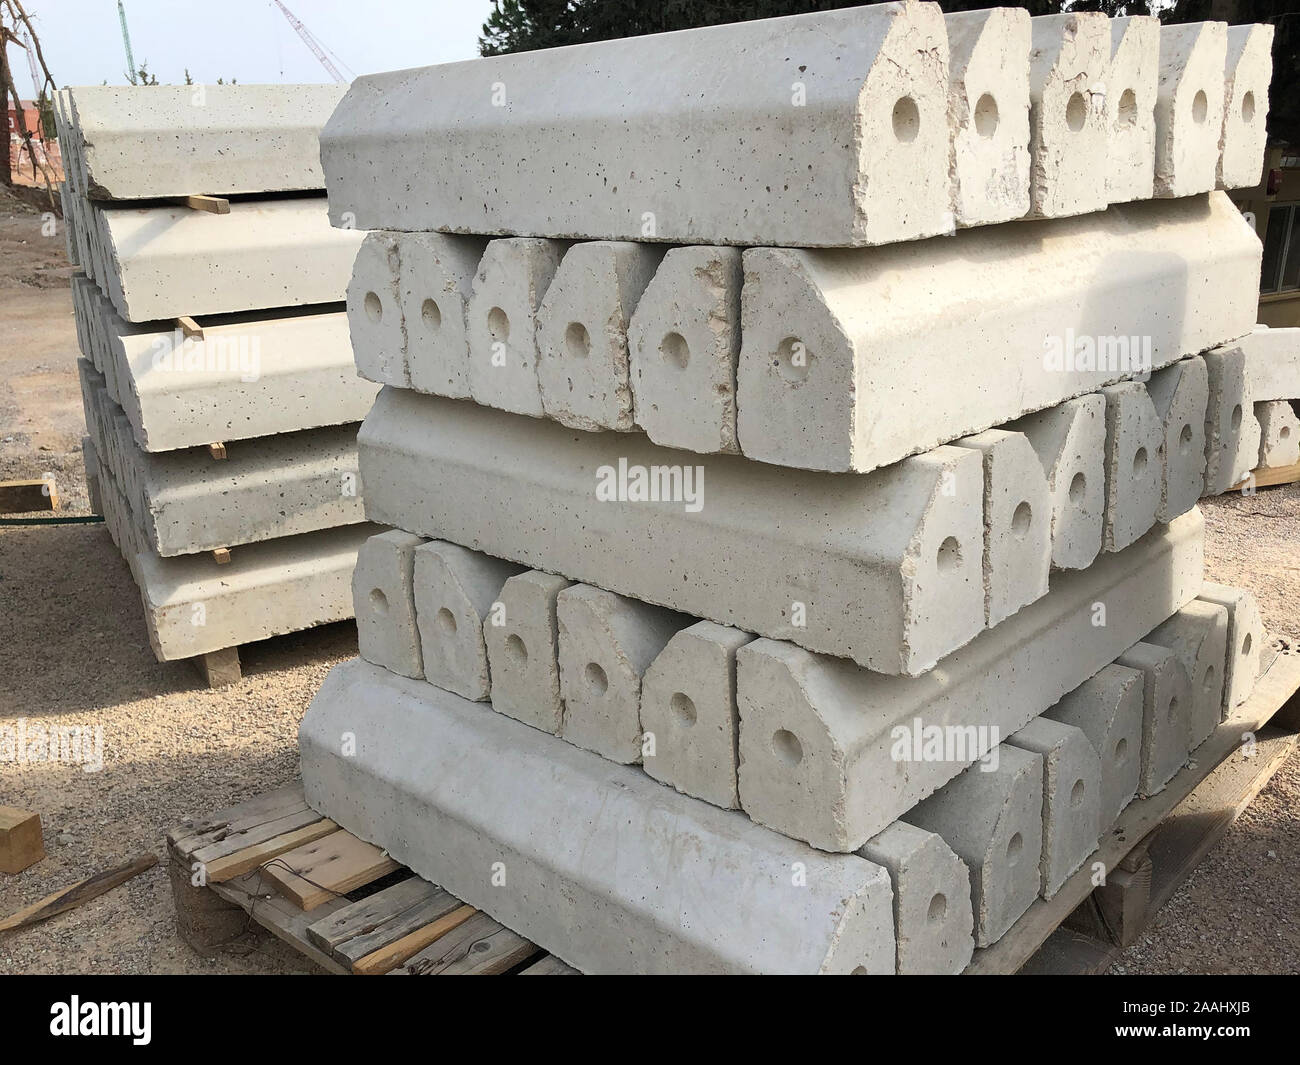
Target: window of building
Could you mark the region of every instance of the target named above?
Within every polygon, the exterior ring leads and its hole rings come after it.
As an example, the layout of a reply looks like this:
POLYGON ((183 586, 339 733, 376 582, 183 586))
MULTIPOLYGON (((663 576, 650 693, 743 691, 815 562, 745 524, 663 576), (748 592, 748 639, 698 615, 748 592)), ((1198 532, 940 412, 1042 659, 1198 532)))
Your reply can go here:
POLYGON ((1262 294, 1275 293, 1300 289, 1300 204, 1273 204, 1270 210, 1264 244, 1260 290, 1262 294))

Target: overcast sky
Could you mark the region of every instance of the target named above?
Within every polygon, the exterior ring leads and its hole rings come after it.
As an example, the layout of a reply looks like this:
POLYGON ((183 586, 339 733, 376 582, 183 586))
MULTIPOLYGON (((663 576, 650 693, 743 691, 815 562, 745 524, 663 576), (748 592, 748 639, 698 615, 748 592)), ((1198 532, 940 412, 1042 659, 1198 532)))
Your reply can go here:
MULTIPOLYGON (((316 82, 332 80, 271 0, 124 0, 136 65, 145 63, 161 83, 182 83, 186 67, 196 82, 214 83, 218 77, 245 83, 316 82)), ((480 28, 491 8, 491 0, 285 0, 286 7, 356 75, 476 57, 480 28)), ((60 87, 103 83, 124 84, 126 65, 115 0, 26 0, 25 7, 33 18, 51 74, 60 87)), ((27 62, 20 47, 10 46, 9 58, 23 96, 31 96, 27 62)))

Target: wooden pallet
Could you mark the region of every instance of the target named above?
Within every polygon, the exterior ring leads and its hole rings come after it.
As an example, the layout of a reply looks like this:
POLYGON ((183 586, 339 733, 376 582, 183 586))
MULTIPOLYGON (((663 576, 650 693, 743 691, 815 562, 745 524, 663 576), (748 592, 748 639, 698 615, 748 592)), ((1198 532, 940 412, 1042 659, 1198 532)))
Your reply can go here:
POLYGON ((1300 462, 1292 465, 1281 467, 1260 467, 1254 470, 1247 478, 1228 489, 1229 492, 1239 492, 1248 486, 1258 488, 1285 485, 1300 481, 1300 462))
MULTIPOLYGON (((167 834, 171 880, 181 936, 202 953, 240 937, 255 922, 329 972, 363 974, 573 974, 577 971, 436 885, 427 882, 307 807, 300 784, 270 792, 167 834), (194 886, 201 866, 207 884, 194 886)), ((1195 759, 1156 796, 1132 801, 1095 853, 1051 900, 1038 900, 996 944, 976 951, 966 973, 1100 973, 1129 944, 1300 743, 1300 657, 1269 651, 1254 693, 1195 751, 1195 759), (1092 866, 1099 861, 1108 870, 1106 887, 1094 890, 1092 866), (1243 733, 1255 736, 1255 757, 1241 756, 1243 733)))
POLYGON ((343 974, 517 974, 530 975, 575 974, 573 969, 484 914, 394 862, 378 849, 341 829, 306 805, 300 784, 269 792, 220 812, 196 824, 178 827, 166 835, 170 874, 179 932, 197 951, 206 952, 238 938, 255 922, 329 972, 343 974))
POLYGON ((1193 753, 1193 759, 1158 795, 1132 801, 1097 850, 1051 900, 1038 900, 996 944, 976 951, 966 973, 1078 974, 1104 971, 1124 947, 1132 942, 1285 761, 1300 740, 1300 656, 1278 654, 1269 647, 1253 694, 1193 753), (1093 889, 1093 864, 1101 861, 1107 871, 1107 886, 1093 889), (1243 737, 1247 732, 1255 738, 1253 758, 1243 757, 1243 737))

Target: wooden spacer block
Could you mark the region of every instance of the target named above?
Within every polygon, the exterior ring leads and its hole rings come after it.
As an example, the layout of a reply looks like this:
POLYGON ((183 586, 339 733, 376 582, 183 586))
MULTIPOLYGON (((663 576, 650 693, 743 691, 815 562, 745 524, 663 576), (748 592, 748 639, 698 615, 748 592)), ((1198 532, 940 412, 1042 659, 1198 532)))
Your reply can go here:
POLYGON ((37 863, 45 856, 40 817, 38 813, 7 806, 0 806, 0 872, 16 874, 37 863))
POLYGON ((211 458, 218 460, 225 460, 227 457, 227 452, 226 445, 222 442, 208 444, 207 447, 211 458))

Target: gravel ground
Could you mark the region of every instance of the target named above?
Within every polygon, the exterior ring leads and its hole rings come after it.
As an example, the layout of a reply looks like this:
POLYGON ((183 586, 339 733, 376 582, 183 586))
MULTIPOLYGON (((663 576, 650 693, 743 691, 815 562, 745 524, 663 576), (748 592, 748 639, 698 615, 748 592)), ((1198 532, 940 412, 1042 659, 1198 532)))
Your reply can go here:
MULTIPOLYGON (((147 851, 165 858, 162 837, 169 828, 290 781, 297 772, 296 727, 330 666, 355 654, 355 631, 344 623, 243 648, 244 680, 230 688, 209 692, 186 663, 158 664, 149 649, 136 588, 102 525, 0 528, 0 721, 103 727, 104 767, 100 773, 61 763, 0 764, 0 803, 38 810, 49 857, 18 876, 0 876, 0 915, 67 884, 147 851)), ((1162 911, 1142 941, 1123 955, 1116 972, 1297 972, 1300 961, 1300 760, 1293 757, 1162 911)), ((0 479, 54 472, 67 514, 88 512, 79 443, 84 427, 74 364, 76 349, 62 239, 40 235, 41 217, 0 192, 0 479)), ((211 957, 199 957, 176 935, 169 881, 161 865, 89 904, 0 942, 0 973, 222 973, 314 971, 296 953, 256 929, 211 957)), ((1292 606, 1300 597, 1300 490, 1299 485, 1206 503, 1208 572, 1214 580, 1254 588, 1270 631, 1296 645, 1300 635, 1292 606)))

